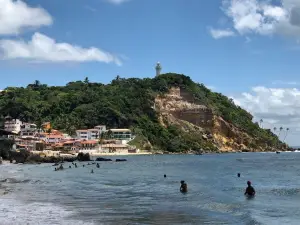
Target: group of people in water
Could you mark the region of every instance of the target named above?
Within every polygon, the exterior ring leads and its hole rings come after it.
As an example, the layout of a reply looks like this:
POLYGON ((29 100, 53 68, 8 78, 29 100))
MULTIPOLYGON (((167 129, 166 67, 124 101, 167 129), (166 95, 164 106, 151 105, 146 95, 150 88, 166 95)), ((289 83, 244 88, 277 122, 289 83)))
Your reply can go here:
MULTIPOLYGON (((55 167, 54 171, 64 170, 63 164, 60 164, 60 165, 59 167, 55 167)), ((96 167, 99 168, 100 168, 100 164, 99 163, 95 164, 97 163, 90 163, 92 164, 88 163, 87 165, 91 165, 96 164, 96 167)), ((76 169, 78 167, 77 164, 77 163, 72 162, 72 163, 76 169)), ((69 169, 73 168, 71 167, 73 166, 69 165, 69 169)), ((54 166, 55 166, 59 165, 57 162, 54 166)), ((92 168, 91 173, 94 173, 93 169, 92 168)), ((82 166, 85 167, 84 163, 82 166)))
MULTIPOLYGON (((256 192, 255 191, 254 187, 251 185, 251 181, 247 181, 247 187, 245 191, 244 195, 248 197, 254 197, 256 192)), ((180 191, 182 193, 186 193, 188 192, 187 183, 183 180, 181 180, 180 191)), ((63 165, 61 163, 59 167, 55 167, 55 171, 62 170, 64 169, 63 165)), ((96 164, 96 167, 99 168, 100 168, 100 164, 98 163, 91 163, 93 164, 88 163, 87 165, 91 165, 96 164)), ((75 168, 79 167, 77 165, 77 163, 72 162, 72 163, 75 167, 75 168)), ((241 175, 242 174, 238 173, 237 176, 240 177, 241 175)), ((94 173, 93 169, 92 168, 91 173, 94 173)), ((164 176, 165 179, 167 177, 165 173, 164 176)), ((69 166, 70 170, 72 168, 71 165, 69 166)), ((58 165, 60 164, 56 164, 54 165, 58 165)), ((85 167, 85 165, 82 166, 85 167)))
MULTIPOLYGON (((245 191, 244 195, 250 198, 255 196, 256 193, 254 188, 251 183, 251 181, 247 181, 247 187, 245 191)), ((181 183, 180 190, 181 193, 187 193, 188 189, 187 187, 187 183, 183 180, 179 183, 181 183)), ((238 177, 240 177, 240 173, 238 173, 238 177)), ((164 176, 166 179, 166 174, 164 176)))

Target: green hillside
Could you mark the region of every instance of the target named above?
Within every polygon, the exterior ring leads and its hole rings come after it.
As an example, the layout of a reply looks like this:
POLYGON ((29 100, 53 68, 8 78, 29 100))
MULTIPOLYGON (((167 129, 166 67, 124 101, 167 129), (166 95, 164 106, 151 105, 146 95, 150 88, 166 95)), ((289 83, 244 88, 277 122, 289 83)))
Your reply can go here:
POLYGON ((164 74, 152 79, 148 78, 142 79, 133 78, 125 79, 118 77, 109 84, 105 85, 100 83, 90 83, 87 77, 84 81, 69 82, 66 86, 48 86, 37 81, 24 88, 7 87, 0 95, 0 111, 1 121, 6 115, 30 122, 35 122, 39 127, 43 122, 50 121, 55 129, 63 130, 70 134, 74 134, 75 130, 79 128, 91 128, 100 124, 105 124, 110 128, 131 128, 137 135, 137 140, 136 144, 149 141, 155 148, 173 152, 194 149, 208 148, 212 150, 217 150, 211 143, 207 141, 188 133, 184 133, 179 127, 174 126, 170 126, 166 128, 160 125, 157 113, 153 110, 154 100, 157 95, 167 93, 170 87, 179 87, 184 89, 191 93, 197 103, 205 105, 212 109, 215 114, 221 116, 227 121, 242 129, 252 137, 260 138, 260 142, 266 143, 271 146, 278 145, 278 138, 269 131, 259 128, 258 124, 252 122, 252 116, 247 112, 234 104, 232 100, 221 94, 213 92, 208 89, 202 84, 195 83, 187 76, 176 74, 164 74))

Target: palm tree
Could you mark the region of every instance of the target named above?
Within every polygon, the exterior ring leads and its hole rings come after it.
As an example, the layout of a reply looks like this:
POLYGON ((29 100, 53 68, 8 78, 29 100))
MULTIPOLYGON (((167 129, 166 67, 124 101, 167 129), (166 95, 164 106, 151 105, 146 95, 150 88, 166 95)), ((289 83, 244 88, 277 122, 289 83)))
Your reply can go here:
POLYGON ((283 130, 283 127, 280 127, 279 130, 278 138, 280 138, 281 131, 283 130))
POLYGON ((289 129, 290 128, 286 128, 286 132, 283 142, 284 142, 287 136, 289 129))
POLYGON ((262 126, 263 120, 264 119, 260 119, 260 127, 263 128, 262 126))
POLYGON ((39 80, 35 80, 34 82, 34 86, 37 87, 39 87, 41 84, 39 80))
POLYGON ((84 81, 85 84, 89 84, 89 80, 87 76, 84 81))
POLYGON ((276 133, 277 128, 275 127, 273 129, 275 135, 276 133))

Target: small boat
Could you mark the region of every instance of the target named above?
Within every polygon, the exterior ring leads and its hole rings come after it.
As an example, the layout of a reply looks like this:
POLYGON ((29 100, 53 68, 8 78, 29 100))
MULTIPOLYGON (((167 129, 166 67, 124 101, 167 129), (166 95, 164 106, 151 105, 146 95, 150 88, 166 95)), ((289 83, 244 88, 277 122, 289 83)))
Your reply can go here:
POLYGON ((109 159, 99 157, 99 158, 96 159, 96 161, 111 161, 113 160, 109 159))
POLYGON ((276 154, 280 154, 280 151, 276 151, 276 154))
POLYGON ((119 162, 123 162, 128 160, 125 159, 117 159, 114 161, 119 162))

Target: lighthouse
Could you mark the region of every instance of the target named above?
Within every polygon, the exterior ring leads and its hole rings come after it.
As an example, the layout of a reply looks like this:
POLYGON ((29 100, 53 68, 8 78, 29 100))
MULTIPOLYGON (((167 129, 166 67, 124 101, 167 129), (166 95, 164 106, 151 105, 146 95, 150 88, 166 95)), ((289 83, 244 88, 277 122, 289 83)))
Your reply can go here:
POLYGON ((161 74, 161 70, 162 68, 160 64, 160 62, 157 62, 155 69, 156 71, 156 76, 159 76, 161 74))

